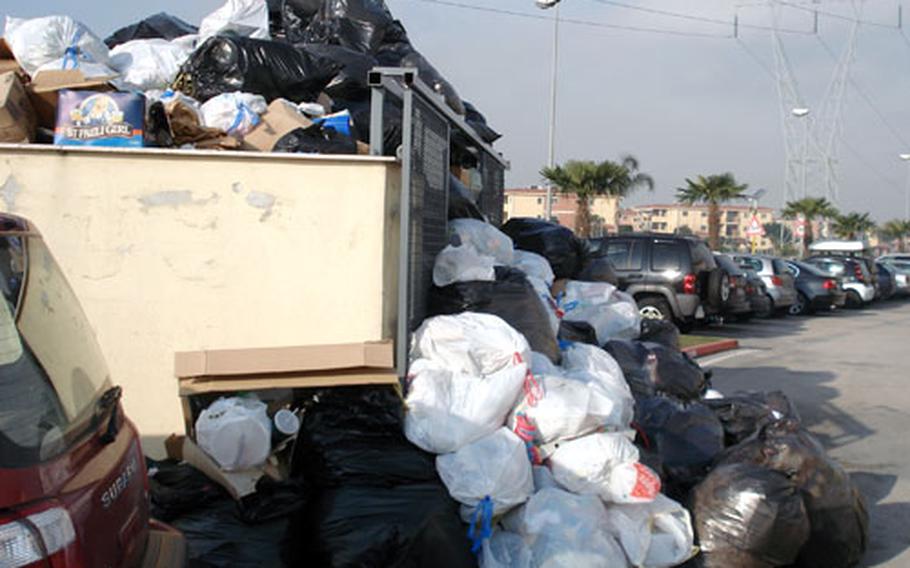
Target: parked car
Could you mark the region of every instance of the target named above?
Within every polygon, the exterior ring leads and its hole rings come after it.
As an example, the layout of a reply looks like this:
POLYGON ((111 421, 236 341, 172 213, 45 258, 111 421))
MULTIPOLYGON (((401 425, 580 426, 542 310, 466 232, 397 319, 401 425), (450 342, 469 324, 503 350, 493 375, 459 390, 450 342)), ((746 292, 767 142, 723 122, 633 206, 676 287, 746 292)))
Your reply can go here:
POLYGON ((616 272, 620 287, 636 299, 643 317, 675 321, 681 329, 689 329, 696 320, 705 318, 709 312, 720 312, 730 295, 730 280, 725 272, 718 269, 711 252, 703 241, 694 237, 647 233, 625 233, 620 235, 591 239, 590 246, 597 254, 609 258, 616 272))
MULTIPOLYGON (((873 299, 879 298, 881 293, 871 247, 864 241, 825 240, 812 243, 809 248, 812 253, 811 257, 835 258, 845 258, 860 262, 865 267, 866 279, 862 282, 872 286, 874 294, 873 299)), ((855 304, 855 297, 848 297, 848 304, 858 308, 868 302, 866 300, 860 305, 855 304)), ((854 287, 859 295, 863 297, 863 292, 858 287, 854 287)), ((844 284, 850 284, 846 280, 844 284)))
POLYGON ((897 289, 896 282, 896 272, 888 266, 882 263, 876 263, 875 266, 877 272, 880 292, 880 299, 885 300, 892 298, 895 294, 897 289))
POLYGON ((905 261, 890 257, 882 257, 878 262, 890 268, 894 273, 896 293, 903 296, 910 295, 910 260, 905 261))
POLYGON ((880 256, 875 260, 878 262, 884 262, 888 263, 894 261, 906 262, 910 262, 910 254, 904 253, 891 253, 880 256))
POLYGON ((730 293, 729 298, 721 310, 721 316, 744 320, 750 318, 752 314, 752 308, 747 292, 747 274, 735 263, 731 257, 725 254, 714 254, 716 264, 729 275, 730 285, 730 293))
POLYGON ((113 385, 103 356, 79 303, 38 231, 20 218, 0 214, 0 290, 5 301, 0 302, 0 566, 108 567, 143 566, 182 566, 185 561, 185 542, 178 532, 149 518, 149 486, 145 462, 136 428, 124 414, 120 403, 121 389, 113 385))
POLYGON ((797 300, 789 309, 790 315, 802 315, 811 314, 819 310, 828 310, 845 306, 846 294, 839 279, 823 272, 813 265, 796 261, 786 261, 787 266, 795 280, 797 291, 797 300))
POLYGON ((778 314, 785 314, 797 300, 797 292, 794 279, 785 262, 777 257, 740 255, 732 257, 742 268, 755 271, 762 279, 765 285, 766 292, 771 301, 773 311, 778 314))
POLYGON ((752 315, 762 318, 771 318, 774 314, 774 305, 763 280, 756 272, 749 270, 744 270, 747 276, 746 291, 751 307, 752 315))
POLYGON ((831 256, 815 256, 806 258, 805 262, 814 266, 829 275, 841 279, 847 297, 846 306, 853 309, 865 307, 877 297, 877 289, 872 279, 872 274, 863 261, 858 258, 831 256))

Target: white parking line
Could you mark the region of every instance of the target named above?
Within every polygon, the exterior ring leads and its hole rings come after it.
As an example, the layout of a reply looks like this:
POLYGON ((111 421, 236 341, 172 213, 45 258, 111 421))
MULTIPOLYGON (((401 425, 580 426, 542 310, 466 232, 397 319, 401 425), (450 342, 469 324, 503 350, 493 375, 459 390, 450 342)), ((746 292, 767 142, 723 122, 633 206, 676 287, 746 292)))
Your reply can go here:
POLYGON ((698 364, 703 367, 709 367, 716 364, 734 357, 750 354, 757 351, 753 349, 738 349, 733 351, 702 359, 697 360, 698 364))

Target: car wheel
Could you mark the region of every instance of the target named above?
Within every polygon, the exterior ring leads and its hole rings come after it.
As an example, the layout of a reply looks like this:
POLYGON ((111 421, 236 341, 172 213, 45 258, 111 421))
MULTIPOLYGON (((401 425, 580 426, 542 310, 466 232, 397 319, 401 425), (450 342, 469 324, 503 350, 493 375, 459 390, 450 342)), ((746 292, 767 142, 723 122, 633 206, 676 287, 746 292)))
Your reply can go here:
POLYGON ((768 307, 755 313, 756 316, 763 319, 773 318, 776 312, 773 300, 770 295, 767 295, 768 303, 768 307))
POLYGON ((859 293, 854 290, 848 290, 846 293, 846 307, 849 309, 860 309, 864 307, 864 303, 859 293))
POLYGON ((809 301, 805 294, 799 291, 796 302, 789 307, 789 314, 796 316, 805 315, 810 313, 809 301))
POLYGON ((655 320, 672 321, 673 317, 672 311, 668 302, 662 298, 652 297, 645 297, 638 301, 639 311, 642 318, 655 320))
POLYGON ((708 302, 713 308, 720 309, 728 302, 731 294, 730 277, 726 272, 718 268, 711 272, 708 279, 708 302))

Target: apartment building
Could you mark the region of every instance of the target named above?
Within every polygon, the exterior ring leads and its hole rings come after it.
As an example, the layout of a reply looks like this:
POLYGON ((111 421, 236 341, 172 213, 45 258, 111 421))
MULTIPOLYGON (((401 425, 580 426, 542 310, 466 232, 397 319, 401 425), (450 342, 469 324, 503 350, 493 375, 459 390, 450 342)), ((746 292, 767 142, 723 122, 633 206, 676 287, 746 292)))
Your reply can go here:
MULTIPOLYGON (((623 210, 621 225, 625 230, 663 232, 667 233, 690 232, 703 238, 708 238, 708 205, 686 205, 678 204, 659 204, 630 207, 623 210)), ((749 206, 724 204, 720 206, 721 215, 720 236, 729 242, 744 245, 749 242, 747 230, 752 221, 752 211, 749 206)), ((754 213, 761 226, 775 221, 774 209, 760 206, 754 213)), ((764 250, 772 248, 772 241, 767 236, 759 239, 757 249, 764 250)))
MULTIPOLYGON (((504 190, 504 221, 514 217, 528 217, 544 219, 545 215, 546 189, 538 186, 533 186, 528 188, 520 188, 508 189, 504 190)), ((592 236, 600 236, 605 233, 616 232, 615 221, 615 214, 617 207, 617 199, 603 196, 595 198, 591 204, 591 210, 594 221, 592 228, 592 236)), ((574 229, 577 212, 577 204, 575 196, 554 191, 552 205, 552 215, 559 224, 574 229)))

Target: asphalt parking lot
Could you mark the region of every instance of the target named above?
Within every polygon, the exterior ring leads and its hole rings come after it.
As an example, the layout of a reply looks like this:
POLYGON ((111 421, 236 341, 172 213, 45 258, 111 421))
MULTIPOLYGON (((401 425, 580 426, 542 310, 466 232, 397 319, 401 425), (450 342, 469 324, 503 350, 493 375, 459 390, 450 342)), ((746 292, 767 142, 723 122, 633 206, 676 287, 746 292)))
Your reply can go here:
POLYGON ((739 390, 782 390, 794 400, 805 424, 820 439, 830 454, 848 469, 866 498, 870 516, 870 540, 864 566, 910 567, 910 412, 910 301, 895 300, 876 304, 864 310, 756 321, 713 328, 707 333, 739 339, 740 350, 704 358, 699 362, 714 370, 714 387, 727 395, 739 390))

